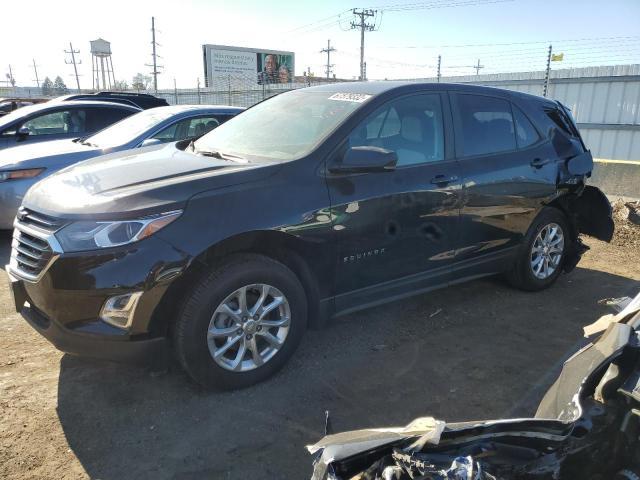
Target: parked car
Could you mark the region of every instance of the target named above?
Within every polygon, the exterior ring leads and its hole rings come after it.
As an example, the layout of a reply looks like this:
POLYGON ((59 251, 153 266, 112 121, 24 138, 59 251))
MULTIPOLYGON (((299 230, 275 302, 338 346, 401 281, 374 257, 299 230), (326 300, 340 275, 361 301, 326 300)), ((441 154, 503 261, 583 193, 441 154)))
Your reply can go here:
POLYGON ((67 102, 47 102, 20 108, 0 118, 0 150, 10 147, 25 145, 31 143, 60 139, 75 138, 96 132, 124 118, 140 111, 140 108, 116 103, 88 101, 71 101, 67 102))
POLYGON ((0 151, 0 229, 11 229, 17 211, 27 190, 37 182, 61 169, 84 160, 119 151, 198 137, 208 132, 244 109, 238 107, 216 106, 194 106, 183 105, 162 107, 143 111, 133 115, 90 136, 28 145, 0 151))
POLYGON ((156 97, 150 94, 143 93, 123 92, 115 92, 105 91, 103 92, 72 94, 61 96, 51 100, 52 102, 84 100, 105 101, 133 106, 143 109, 148 109, 163 106, 169 106, 168 102, 164 98, 156 97))
POLYGON ((566 480, 591 479, 634 480, 640 478, 640 328, 640 295, 624 298, 626 305, 615 315, 607 315, 584 330, 596 327, 593 340, 574 354, 564 363, 561 373, 540 402, 533 418, 523 418, 449 423, 429 417, 418 418, 405 427, 379 428, 346 432, 327 436, 308 449, 314 456, 313 480, 343 479, 398 480, 422 479, 437 480, 462 479, 485 480, 566 480))
POLYGON ((15 97, 13 98, 0 98, 0 117, 5 115, 19 108, 47 101, 46 99, 34 98, 21 98, 15 97))
POLYGON ((557 102, 517 92, 469 85, 386 82, 331 84, 287 92, 257 104, 196 141, 175 143, 148 151, 131 151, 87 161, 53 175, 31 187, 17 216, 14 245, 8 269, 17 309, 37 331, 66 353, 141 362, 160 359, 170 344, 181 365, 196 381, 208 387, 229 388, 246 386, 269 377, 289 359, 308 325, 320 326, 324 319, 483 276, 505 273, 513 284, 528 291, 544 289, 577 264, 583 249, 580 232, 609 242, 614 230, 610 204, 600 190, 585 183, 594 164, 567 109, 557 102))

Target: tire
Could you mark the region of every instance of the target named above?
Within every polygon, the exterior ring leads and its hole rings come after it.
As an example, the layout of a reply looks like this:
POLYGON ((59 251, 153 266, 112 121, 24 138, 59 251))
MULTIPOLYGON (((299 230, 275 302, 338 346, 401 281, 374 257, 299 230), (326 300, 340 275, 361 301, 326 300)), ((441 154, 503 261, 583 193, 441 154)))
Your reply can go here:
POLYGON ((284 265, 265 256, 254 254, 243 254, 230 257, 225 263, 204 275, 199 280, 185 297, 172 333, 173 346, 178 361, 190 377, 205 388, 224 390, 242 388, 261 382, 274 374, 283 366, 299 345, 307 324, 307 301, 303 287, 294 273, 284 265), (261 296, 265 296, 262 307, 252 316, 251 310, 258 304, 261 296), (278 305, 262 317, 262 313, 274 305, 278 305), (244 296, 245 309, 240 302, 244 296), (228 342, 236 342, 229 347, 228 342))
POLYGON ((551 207, 545 207, 536 218, 530 227, 519 248, 512 268, 506 274, 506 278, 511 285, 517 288, 528 291, 538 291, 549 287, 556 281, 562 270, 571 240, 569 227, 565 215, 560 211, 551 207), (558 237, 551 237, 553 229, 559 230, 562 236, 561 249, 557 241, 558 237), (548 268, 545 273, 544 258, 548 258, 547 263, 548 268), (551 242, 545 244, 544 238, 552 238, 551 242), (542 266, 538 260, 542 256, 542 266), (535 244, 536 252, 533 251, 535 244), (538 267, 541 271, 537 272, 538 267))

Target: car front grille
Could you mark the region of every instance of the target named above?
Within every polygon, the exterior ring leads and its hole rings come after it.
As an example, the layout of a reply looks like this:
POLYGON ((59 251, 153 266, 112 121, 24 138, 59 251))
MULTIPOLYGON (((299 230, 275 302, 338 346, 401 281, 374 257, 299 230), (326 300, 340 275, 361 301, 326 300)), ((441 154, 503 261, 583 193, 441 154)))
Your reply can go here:
POLYGON ((18 276, 26 280, 36 282, 57 257, 58 253, 52 245, 57 245, 53 234, 63 226, 63 222, 58 219, 21 207, 17 214, 14 229, 10 262, 10 270, 18 276))

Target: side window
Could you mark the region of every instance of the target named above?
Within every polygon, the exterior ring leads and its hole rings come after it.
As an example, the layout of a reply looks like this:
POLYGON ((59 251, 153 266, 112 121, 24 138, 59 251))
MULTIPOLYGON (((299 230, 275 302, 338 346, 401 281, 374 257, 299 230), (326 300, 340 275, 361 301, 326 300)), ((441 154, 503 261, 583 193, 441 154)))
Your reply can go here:
POLYGON ((562 131, 571 137, 578 137, 574 129, 569 120, 564 113, 558 108, 546 108, 545 112, 554 124, 562 131))
POLYGON ((95 132, 113 124, 129 116, 135 112, 128 110, 117 108, 109 108, 99 107, 87 111, 87 132, 95 132))
POLYGON ((498 98, 478 95, 457 94, 457 109, 458 123, 462 140, 463 154, 467 156, 495 153, 516 149, 516 144, 513 119, 509 102, 498 98))
POLYGON ((178 126, 181 122, 177 122, 165 128, 153 136, 152 138, 159 140, 162 142, 171 142, 175 139, 177 132, 178 126))
POLYGON ((516 139, 518 148, 525 148, 537 142, 540 138, 533 125, 523 112, 516 106, 512 104, 516 130, 516 139))
POLYGON ((349 146, 375 146, 395 151, 398 157, 398 166, 420 164, 444 160, 444 138, 443 119, 441 102, 439 94, 421 94, 402 98, 391 102, 375 111, 353 130, 348 139, 349 146))
POLYGON ((179 121, 167 127, 152 137, 163 142, 169 142, 178 141, 186 138, 204 135, 218 126, 227 119, 212 117, 204 117, 190 118, 179 121))
POLYGON ((214 117, 203 117, 191 119, 188 125, 186 133, 186 137, 191 137, 204 135, 215 128, 220 125, 220 121, 214 117))
POLYGON ((31 135, 50 135, 72 133, 85 133, 86 113, 84 110, 74 109, 66 111, 60 111, 44 114, 26 121, 22 126, 28 128, 31 135))

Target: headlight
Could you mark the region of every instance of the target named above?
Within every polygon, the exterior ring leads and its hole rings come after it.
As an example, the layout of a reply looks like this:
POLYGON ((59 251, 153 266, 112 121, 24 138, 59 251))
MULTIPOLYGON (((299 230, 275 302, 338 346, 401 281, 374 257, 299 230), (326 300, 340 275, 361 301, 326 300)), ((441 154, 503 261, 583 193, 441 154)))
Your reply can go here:
POLYGON ((7 171, 0 171, 0 182, 17 179, 28 178, 32 178, 38 175, 46 169, 42 168, 34 168, 32 169, 13 170, 7 171))
POLYGON ((150 236, 157 231, 163 228, 178 218, 183 211, 179 210, 136 219, 119 221, 80 221, 69 224, 55 234, 63 250, 69 252, 91 250, 118 246, 138 241, 150 236))

